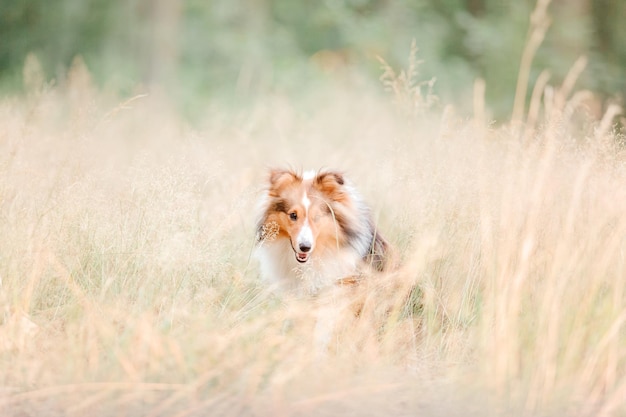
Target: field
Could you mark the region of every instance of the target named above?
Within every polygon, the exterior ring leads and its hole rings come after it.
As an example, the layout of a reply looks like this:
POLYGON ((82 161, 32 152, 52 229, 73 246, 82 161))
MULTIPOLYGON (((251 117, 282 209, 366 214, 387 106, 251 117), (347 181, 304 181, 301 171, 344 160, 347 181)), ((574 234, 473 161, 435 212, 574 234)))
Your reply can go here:
POLYGON ((159 93, 121 98, 95 87, 80 60, 57 86, 44 83, 33 60, 25 68, 28 95, 2 98, 0 108, 0 414, 6 416, 281 416, 626 415, 626 168, 622 134, 613 128, 619 109, 614 106, 598 121, 587 115, 588 96, 566 84, 534 94, 522 121, 491 125, 481 98, 481 83, 477 82, 474 108, 469 117, 436 99, 411 73, 386 73, 383 82, 373 86, 353 74, 329 80, 320 88, 296 98, 276 93, 258 96, 232 107, 214 103, 193 128, 159 93), (332 167, 346 171, 374 209, 380 229, 395 246, 403 262, 397 272, 370 278, 369 283, 346 294, 364 304, 359 318, 345 313, 327 353, 321 355, 312 338, 319 300, 270 294, 260 284, 253 250, 256 201, 262 189, 267 167, 288 165, 298 168, 332 167))

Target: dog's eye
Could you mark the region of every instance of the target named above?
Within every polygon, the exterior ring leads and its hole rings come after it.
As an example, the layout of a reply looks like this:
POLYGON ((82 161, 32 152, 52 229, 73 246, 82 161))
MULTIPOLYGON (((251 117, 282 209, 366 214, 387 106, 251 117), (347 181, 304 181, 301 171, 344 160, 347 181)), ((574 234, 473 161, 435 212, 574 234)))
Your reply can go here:
POLYGON ((294 221, 296 221, 298 217, 296 212, 293 212, 289 214, 290 219, 294 221))

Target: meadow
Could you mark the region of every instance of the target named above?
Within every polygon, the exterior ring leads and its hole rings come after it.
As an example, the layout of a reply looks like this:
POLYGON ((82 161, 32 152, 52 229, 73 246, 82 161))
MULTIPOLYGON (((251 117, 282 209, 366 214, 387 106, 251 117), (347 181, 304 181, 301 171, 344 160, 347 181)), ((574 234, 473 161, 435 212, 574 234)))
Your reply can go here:
POLYGON ((0 413, 4 416, 281 416, 626 415, 626 203, 624 137, 615 127, 621 109, 613 105, 597 120, 588 113, 591 93, 575 91, 575 76, 556 86, 538 83, 527 107, 510 122, 494 125, 483 102, 484 84, 477 81, 473 110, 465 113, 437 100, 428 82, 420 82, 415 65, 403 72, 386 67, 381 84, 371 85, 352 72, 328 80, 323 86, 296 97, 278 93, 263 94, 232 108, 216 102, 204 109, 199 123, 189 124, 162 94, 138 92, 122 98, 95 86, 85 65, 78 58, 64 80, 45 82, 33 58, 25 66, 26 94, 0 99, 0 413), (402 262, 398 271, 375 277, 349 294, 364 305, 360 317, 344 317, 325 356, 318 353, 313 340, 317 300, 269 293, 259 282, 258 265, 253 257, 255 208, 269 166, 330 167, 346 171, 373 208, 380 228, 397 249, 402 262))

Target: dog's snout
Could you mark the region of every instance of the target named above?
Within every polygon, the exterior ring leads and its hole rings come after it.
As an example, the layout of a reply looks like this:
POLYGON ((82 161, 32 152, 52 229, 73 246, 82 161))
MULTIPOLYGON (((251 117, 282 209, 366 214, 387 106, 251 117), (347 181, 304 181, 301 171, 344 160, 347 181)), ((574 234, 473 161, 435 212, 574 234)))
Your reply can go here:
POLYGON ((305 253, 310 251, 311 249, 311 245, 308 243, 300 243, 299 246, 300 251, 305 253))

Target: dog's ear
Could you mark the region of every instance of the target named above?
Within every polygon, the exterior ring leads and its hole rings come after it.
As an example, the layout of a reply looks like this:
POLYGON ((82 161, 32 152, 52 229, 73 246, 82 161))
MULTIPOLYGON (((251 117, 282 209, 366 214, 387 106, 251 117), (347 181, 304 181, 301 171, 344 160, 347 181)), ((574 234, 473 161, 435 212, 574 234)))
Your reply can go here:
POLYGON ((301 180, 299 176, 295 172, 283 169, 271 169, 269 172, 269 188, 270 194, 277 194, 279 190, 289 183, 301 180))
POLYGON ((314 180, 313 185, 316 188, 324 194, 331 198, 332 200, 340 202, 346 199, 347 195, 344 187, 345 181, 343 173, 332 171, 323 171, 318 174, 314 180))

